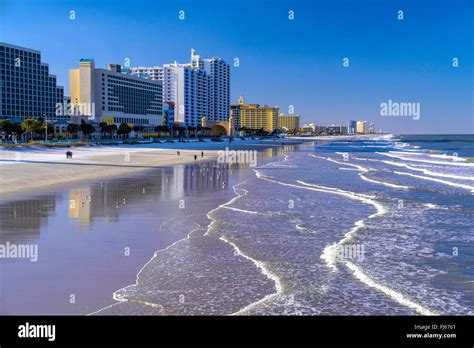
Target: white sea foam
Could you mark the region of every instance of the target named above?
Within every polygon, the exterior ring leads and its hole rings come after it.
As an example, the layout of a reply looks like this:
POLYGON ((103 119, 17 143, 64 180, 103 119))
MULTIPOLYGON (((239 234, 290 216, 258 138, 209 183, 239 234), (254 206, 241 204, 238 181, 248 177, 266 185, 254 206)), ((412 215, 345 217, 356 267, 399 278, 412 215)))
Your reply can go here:
POLYGON ((442 161, 438 161, 427 159, 421 158, 413 158, 413 156, 406 157, 402 155, 427 155, 428 157, 432 157, 437 156, 438 159, 440 155, 428 155, 425 153, 419 153, 397 152, 392 152, 388 153, 380 152, 375 152, 377 154, 390 157, 395 158, 406 161, 419 162, 424 163, 439 164, 453 166, 471 167, 474 168, 474 163, 470 163, 466 161, 455 156, 444 156, 440 158, 450 158, 454 160, 452 162, 442 161))
POLYGON ((222 206, 222 208, 223 208, 239 212, 250 214, 256 214, 254 215, 260 214, 260 212, 247 210, 243 209, 241 209, 233 207, 226 206, 222 206))
POLYGON ((367 285, 378 290, 387 295, 399 303, 407 307, 415 309, 418 312, 423 315, 438 315, 438 313, 432 311, 413 301, 409 299, 404 295, 384 285, 378 283, 369 277, 358 267, 349 261, 345 261, 346 267, 353 271, 355 277, 367 285))
MULTIPOLYGON (((365 226, 365 220, 359 220, 351 230, 345 234, 343 238, 337 243, 327 246, 323 251, 321 257, 333 271, 337 271, 336 262, 341 263, 350 269, 354 274, 354 276, 368 286, 378 290, 390 297, 399 303, 415 310, 421 314, 426 315, 436 315, 436 313, 409 299, 402 294, 386 286, 380 284, 369 277, 357 266, 345 260, 341 260, 336 257, 337 246, 342 245, 354 238, 357 231, 365 226)), ((387 211, 383 205, 373 199, 375 197, 349 191, 307 183, 300 180, 296 181, 302 185, 286 183, 271 179, 256 170, 257 178, 286 186, 336 194, 360 201, 375 207, 377 211, 367 218, 370 219, 385 214, 387 211)))
POLYGON ((448 181, 434 178, 430 177, 423 176, 410 173, 395 171, 394 172, 395 174, 408 176, 417 178, 425 180, 432 181, 459 188, 467 189, 468 190, 472 192, 470 193, 474 193, 474 186, 467 185, 465 184, 455 183, 448 181))
POLYGON ((432 171, 427 169, 414 167, 404 163, 395 162, 391 161, 381 161, 384 163, 395 166, 403 167, 414 171, 418 171, 422 172, 427 175, 441 177, 457 179, 464 180, 470 180, 474 181, 474 177, 469 177, 443 173, 435 172, 432 171))
POLYGON ((363 175, 363 173, 360 173, 359 176, 364 180, 371 183, 380 184, 388 187, 400 189, 411 189, 411 187, 407 186, 390 183, 382 181, 378 181, 376 180, 370 179, 363 175))
POLYGON ((268 295, 257 301, 250 304, 236 312, 231 315, 243 315, 249 310, 257 306, 282 294, 284 290, 283 284, 278 276, 272 272, 264 262, 254 259, 242 252, 242 250, 233 242, 224 236, 222 236, 218 238, 233 246, 234 250, 241 256, 251 261, 260 269, 262 273, 270 279, 274 281, 275 285, 276 292, 268 295))
MULTIPOLYGON (((409 189, 412 188, 408 186, 395 184, 377 180, 367 178, 364 174, 372 170, 372 169, 358 165, 346 162, 346 161, 341 162, 330 158, 326 158, 326 160, 339 164, 354 167, 352 168, 356 168, 352 170, 362 171, 358 174, 362 179, 368 182, 369 182, 382 185, 393 188, 402 189, 409 189)), ((341 154, 343 153, 339 153, 337 154, 341 154)))

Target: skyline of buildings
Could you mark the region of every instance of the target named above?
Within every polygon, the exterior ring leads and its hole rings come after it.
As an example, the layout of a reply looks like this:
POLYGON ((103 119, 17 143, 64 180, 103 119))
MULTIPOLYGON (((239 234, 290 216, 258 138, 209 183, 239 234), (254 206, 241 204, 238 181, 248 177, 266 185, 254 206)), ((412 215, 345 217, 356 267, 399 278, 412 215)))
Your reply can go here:
MULTIPOLYGON (((101 122, 119 124, 126 123, 132 126, 141 126, 145 132, 159 125, 171 126, 175 124, 194 127, 201 126, 205 117, 207 124, 215 124, 228 122, 230 118, 235 129, 242 127, 249 129, 262 129, 268 132, 276 130, 298 132, 305 127, 300 127, 300 115, 281 115, 277 106, 253 104, 246 105, 242 95, 236 105, 230 105, 230 67, 224 60, 218 57, 204 59, 192 48, 189 63, 181 64, 176 62, 159 66, 151 66, 123 67, 119 64, 108 64, 106 69, 96 67, 94 59, 85 57, 79 61, 79 68, 69 69, 70 79, 69 83, 71 97, 64 96, 62 87, 56 85, 55 76, 49 74, 48 64, 41 62, 41 52, 27 48, 2 43, 0 47, 1 57, 6 60, 2 64, 2 99, 0 103, 1 117, 6 118, 16 117, 20 119, 45 117, 51 121, 63 119, 67 120, 72 116, 80 116, 97 123, 101 122), (45 83, 40 88, 37 95, 31 98, 32 91, 38 84, 45 83), (40 98, 42 103, 34 108, 27 104, 36 103, 40 98), (24 61, 24 70, 20 70, 22 57, 24 61)), ((338 134, 368 133, 373 131, 373 124, 357 126, 357 123, 334 132, 338 134)))

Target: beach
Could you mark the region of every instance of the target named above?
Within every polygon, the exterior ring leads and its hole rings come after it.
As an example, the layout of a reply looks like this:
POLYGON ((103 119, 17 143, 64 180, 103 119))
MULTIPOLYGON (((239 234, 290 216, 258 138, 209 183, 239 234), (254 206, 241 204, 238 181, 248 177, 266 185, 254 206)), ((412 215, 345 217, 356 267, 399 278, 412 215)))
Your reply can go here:
MULTIPOLYGON (((101 175, 51 186, 47 189, 4 199, 0 205, 2 242, 38 245, 38 261, 9 259, 2 263, 2 279, 0 311, 5 314, 180 315, 472 315, 474 308, 472 289, 472 215, 474 211, 473 176, 474 165, 465 159, 473 157, 470 137, 374 136, 353 138, 308 139, 299 145, 234 143, 234 148, 260 148, 257 165, 222 165, 215 161, 216 155, 226 144, 193 144, 189 156, 201 145, 210 158, 165 166, 167 156, 173 161, 175 149, 142 148, 129 154, 146 165, 148 156, 161 157, 156 166, 105 177, 101 175), (77 300, 70 304, 71 294, 77 300)), ((78 160, 112 163, 120 159, 122 148, 115 147, 98 156, 76 150, 78 160)), ((42 161, 63 153, 45 150, 42 161)))
POLYGON ((48 150, 44 149, 36 149, 29 151, 3 151, 0 156, 0 160, 7 166, 0 168, 0 179, 2 183, 0 189, 0 196, 5 197, 22 193, 26 193, 36 190, 48 190, 51 186, 64 184, 76 181, 117 176, 139 171, 144 171, 159 167, 169 166, 194 162, 194 154, 199 162, 216 159, 216 151, 206 151, 205 157, 201 157, 200 151, 195 150, 144 149, 129 147, 118 148, 110 147, 80 147, 73 150, 73 159, 66 159, 65 150, 61 149, 48 150), (176 155, 179 150, 181 155, 176 155))
POLYGON ((235 142, 231 144, 220 142, 147 144, 140 146, 96 146, 72 148, 17 148, 0 151, 1 200, 0 207, 0 242, 6 245, 34 245, 38 250, 38 260, 15 258, 2 260, 0 264, 0 313, 7 314, 88 314, 115 303, 112 296, 116 290, 133 282, 138 272, 157 250, 164 249, 184 238, 198 226, 208 224, 207 212, 234 197, 232 186, 242 179, 242 172, 238 168, 231 173, 216 163, 218 151, 226 149, 258 149, 261 156, 271 156, 283 146, 257 141, 235 142), (66 159, 66 150, 73 151, 73 159, 66 159), (78 299, 73 304, 68 300, 71 295, 78 299))

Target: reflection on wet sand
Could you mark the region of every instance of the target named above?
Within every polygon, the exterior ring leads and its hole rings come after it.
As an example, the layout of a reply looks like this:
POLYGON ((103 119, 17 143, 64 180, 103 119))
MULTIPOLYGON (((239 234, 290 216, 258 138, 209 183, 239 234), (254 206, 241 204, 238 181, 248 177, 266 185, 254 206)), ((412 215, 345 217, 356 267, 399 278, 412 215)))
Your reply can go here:
POLYGON ((34 238, 39 235, 42 224, 46 222, 51 214, 55 212, 56 206, 57 195, 43 195, 39 197, 0 204, 0 240, 4 239, 12 241, 19 241, 30 238, 34 238))
MULTIPOLYGON (((120 214, 125 206, 145 202, 154 202, 162 200, 170 201, 177 201, 190 194, 218 190, 227 189, 229 176, 234 171, 247 167, 247 164, 234 164, 230 165, 213 163, 201 163, 194 165, 179 165, 172 167, 162 168, 145 173, 132 175, 132 180, 128 177, 72 187, 64 197, 68 203, 67 216, 73 220, 77 220, 82 227, 86 228, 97 218, 107 218, 109 222, 118 222, 120 214)), ((31 238, 39 237, 40 231, 43 225, 47 226, 49 216, 56 211, 57 202, 64 198, 58 194, 50 194, 31 198, 0 203, 0 240, 12 240, 21 236, 31 238)), ((293 151, 297 146, 288 145, 283 147, 269 148, 259 152, 259 158, 266 157, 279 156, 288 151, 293 151)))

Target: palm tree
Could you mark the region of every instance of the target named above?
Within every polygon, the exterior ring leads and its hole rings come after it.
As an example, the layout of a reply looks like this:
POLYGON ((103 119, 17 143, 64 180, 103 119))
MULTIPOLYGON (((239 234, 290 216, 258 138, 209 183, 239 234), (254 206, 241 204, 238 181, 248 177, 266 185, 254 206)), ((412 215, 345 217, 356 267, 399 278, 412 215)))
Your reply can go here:
POLYGON ((71 136, 73 139, 75 134, 77 138, 77 133, 79 129, 79 125, 73 123, 69 123, 67 127, 67 133, 71 134, 71 136))
POLYGON ((80 127, 80 131, 86 136, 90 135, 91 134, 95 133, 96 129, 95 128, 92 124, 85 123, 78 126, 80 127))
POLYGON ((111 137, 112 137, 114 133, 118 131, 118 128, 116 124, 112 124, 107 126, 107 130, 109 133, 111 137))
POLYGON ((190 126, 188 126, 187 129, 189 133, 189 135, 190 137, 192 133, 195 137, 196 131, 196 127, 190 126))
POLYGON ((160 136, 163 131, 163 126, 159 125, 161 126, 157 126, 154 128, 154 132, 155 130, 160 136))
POLYGON ((120 134, 124 135, 125 137, 129 137, 128 136, 132 129, 127 123, 121 123, 118 129, 117 133, 120 134))
POLYGON ((100 122, 99 125, 102 138, 103 136, 104 138, 104 134, 106 134, 108 129, 108 124, 105 122, 100 122))
POLYGON ((166 125, 163 126, 163 131, 166 133, 170 134, 170 127, 169 127, 166 125))
POLYGON ((28 118, 23 122, 22 127, 26 132, 29 132, 30 136, 30 140, 34 139, 33 138, 33 132, 36 127, 36 120, 31 118, 28 118))

